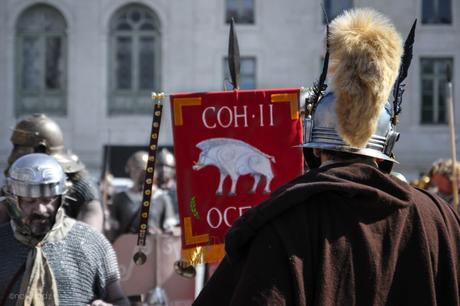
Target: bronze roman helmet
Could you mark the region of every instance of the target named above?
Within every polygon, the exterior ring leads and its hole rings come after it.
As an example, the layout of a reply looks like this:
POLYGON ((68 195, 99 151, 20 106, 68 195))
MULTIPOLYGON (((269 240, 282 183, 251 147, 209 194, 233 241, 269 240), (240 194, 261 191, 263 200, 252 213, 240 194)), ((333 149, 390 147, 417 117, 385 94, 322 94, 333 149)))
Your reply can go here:
MULTIPOLYGON (((60 164, 66 173, 71 173, 76 172, 84 168, 84 166, 75 155, 68 150, 64 150, 64 140, 62 131, 57 123, 44 114, 34 114, 23 119, 17 123, 13 130, 10 140, 13 146, 13 148, 8 159, 8 167, 21 156, 32 153, 43 153, 53 156, 60 164)), ((8 169, 4 171, 7 173, 8 169)))

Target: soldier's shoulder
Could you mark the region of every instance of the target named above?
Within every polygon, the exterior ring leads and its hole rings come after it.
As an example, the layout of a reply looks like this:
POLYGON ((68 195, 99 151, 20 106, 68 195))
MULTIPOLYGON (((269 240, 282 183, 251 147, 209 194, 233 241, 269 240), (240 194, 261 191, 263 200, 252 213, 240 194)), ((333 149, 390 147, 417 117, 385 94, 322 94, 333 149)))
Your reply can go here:
POLYGON ((161 188, 158 188, 154 191, 153 196, 162 196, 168 193, 167 192, 167 191, 161 188))
POLYGON ((128 197, 128 191, 121 191, 119 192, 118 192, 113 195, 113 199, 123 199, 128 197))
POLYGON ((170 193, 166 190, 158 188, 152 195, 152 200, 161 201, 172 201, 170 193))
POLYGON ((77 198, 78 201, 83 202, 88 202, 92 200, 99 200, 99 195, 96 182, 93 179, 89 174, 82 175, 76 174, 71 177, 68 175, 70 180, 72 183, 69 193, 72 197, 77 198))
POLYGON ((2 237, 6 235, 12 235, 13 233, 10 222, 5 222, 7 223, 0 224, 0 237, 2 237))
POLYGON ((91 245, 98 246, 110 244, 105 236, 87 224, 80 221, 76 221, 74 226, 72 230, 73 235, 75 235, 79 237, 84 237, 91 245))
POLYGON ((19 243, 14 236, 14 233, 11 225, 10 222, 5 222, 7 223, 0 224, 0 244, 2 247, 7 246, 11 246, 19 244, 19 243))

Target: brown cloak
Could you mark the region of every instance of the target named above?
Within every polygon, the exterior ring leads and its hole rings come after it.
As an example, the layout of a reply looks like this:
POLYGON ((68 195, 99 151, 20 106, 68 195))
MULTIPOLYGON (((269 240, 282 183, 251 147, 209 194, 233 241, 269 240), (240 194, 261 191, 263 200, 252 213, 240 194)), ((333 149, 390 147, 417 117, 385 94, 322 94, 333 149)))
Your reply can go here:
POLYGON ((334 164, 312 170, 277 190, 270 199, 249 211, 233 225, 226 237, 226 256, 195 302, 194 305, 363 305, 459 305, 459 289, 460 269, 458 261, 460 253, 460 220, 449 206, 438 197, 417 189, 369 165, 356 163, 352 164, 334 164))

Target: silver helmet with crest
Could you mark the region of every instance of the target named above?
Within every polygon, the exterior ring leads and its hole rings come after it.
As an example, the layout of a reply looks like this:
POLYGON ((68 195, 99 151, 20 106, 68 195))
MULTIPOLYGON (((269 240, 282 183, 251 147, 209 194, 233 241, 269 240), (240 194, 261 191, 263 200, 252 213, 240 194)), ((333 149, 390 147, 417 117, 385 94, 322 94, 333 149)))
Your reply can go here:
POLYGON ((401 83, 406 78, 412 55, 412 47, 414 40, 416 21, 413 25, 403 49, 401 38, 389 19, 374 10, 361 8, 347 11, 333 20, 327 29, 327 47, 322 74, 311 90, 302 94, 305 100, 304 141, 303 145, 306 162, 311 169, 319 166, 319 160, 313 155, 312 148, 343 152, 372 157, 391 165, 396 161, 393 154, 394 145, 400 136, 396 129, 397 117, 401 109, 401 101, 404 84, 401 83), (332 91, 326 92, 326 77, 329 72, 332 91))
POLYGON ((59 163, 51 156, 41 153, 33 153, 21 157, 14 162, 9 169, 6 179, 6 196, 10 215, 14 221, 20 222, 22 218, 22 211, 19 206, 18 197, 26 197, 33 198, 61 196, 61 201, 67 190, 68 186, 66 180, 67 177, 59 163))

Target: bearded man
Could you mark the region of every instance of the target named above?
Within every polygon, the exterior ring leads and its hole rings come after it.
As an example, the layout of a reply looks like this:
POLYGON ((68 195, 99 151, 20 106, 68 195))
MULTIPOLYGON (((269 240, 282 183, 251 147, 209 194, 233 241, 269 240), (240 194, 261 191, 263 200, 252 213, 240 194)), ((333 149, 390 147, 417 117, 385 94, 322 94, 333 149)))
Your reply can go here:
MULTIPOLYGON (((102 232, 104 219, 102 206, 99 200, 97 189, 86 167, 74 153, 64 148, 64 136, 62 130, 56 122, 44 114, 37 113, 26 117, 19 121, 14 128, 11 135, 10 140, 13 147, 8 158, 8 166, 4 172, 6 176, 9 168, 14 161, 20 157, 32 153, 44 153, 52 156, 57 160, 64 170, 68 179, 73 184, 68 188, 67 198, 64 209, 67 215, 90 225, 97 230, 102 232)), ((0 200, 0 223, 7 222, 9 218, 6 205, 0 200)))
POLYGON ((120 276, 115 254, 109 242, 99 233, 86 224, 66 216, 63 206, 68 185, 64 171, 58 162, 51 156, 39 153, 32 153, 19 158, 11 166, 6 177, 6 199, 11 222, 0 225, 0 257, 2 261, 0 268, 0 305, 32 305, 37 306, 70 305, 81 306, 89 304, 93 306, 114 305, 128 305, 119 283, 120 276))

